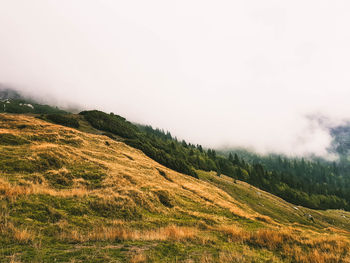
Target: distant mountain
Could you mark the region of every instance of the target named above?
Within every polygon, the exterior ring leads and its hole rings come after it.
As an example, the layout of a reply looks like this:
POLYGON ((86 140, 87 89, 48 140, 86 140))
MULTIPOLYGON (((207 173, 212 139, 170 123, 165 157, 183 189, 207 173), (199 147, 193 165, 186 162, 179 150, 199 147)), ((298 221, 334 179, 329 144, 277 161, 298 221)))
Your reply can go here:
POLYGON ((0 100, 15 99, 20 99, 22 98, 20 94, 16 91, 13 89, 12 89, 0 84, 0 100))
POLYGON ((341 159, 348 159, 348 158, 350 154, 350 123, 346 123, 346 124, 330 129, 330 132, 333 139, 331 150, 332 151, 338 154, 343 158, 341 159))
POLYGON ((20 113, 49 114, 56 114, 67 113, 67 112, 56 107, 39 103, 39 102, 34 99, 21 94, 20 92, 12 88, 10 88, 0 84, 0 112, 13 113, 20 113))

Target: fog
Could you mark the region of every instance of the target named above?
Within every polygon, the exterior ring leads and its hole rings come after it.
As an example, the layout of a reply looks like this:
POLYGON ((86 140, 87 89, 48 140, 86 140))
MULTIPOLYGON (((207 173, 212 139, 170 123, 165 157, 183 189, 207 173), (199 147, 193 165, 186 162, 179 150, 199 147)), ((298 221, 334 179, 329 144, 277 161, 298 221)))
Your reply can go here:
POLYGON ((240 1, 218 0, 214 1, 196 0, 177 1, 107 0, 0 0, 0 82, 59 105, 77 105, 85 109, 95 108, 119 114, 135 122, 148 124, 168 130, 179 138, 210 147, 249 147, 261 152, 279 152, 294 155, 315 154, 325 156, 331 139, 326 126, 340 124, 350 116, 350 30, 350 2, 313 0, 306 1, 248 0, 240 1), (320 116, 328 122, 319 122, 320 116))

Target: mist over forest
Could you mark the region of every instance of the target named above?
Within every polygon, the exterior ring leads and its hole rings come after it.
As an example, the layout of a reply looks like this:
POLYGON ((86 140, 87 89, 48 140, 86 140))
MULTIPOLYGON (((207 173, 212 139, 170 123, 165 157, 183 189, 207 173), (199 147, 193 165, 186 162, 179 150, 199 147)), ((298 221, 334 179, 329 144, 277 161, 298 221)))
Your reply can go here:
POLYGON ((169 130, 180 138, 210 147, 247 147, 262 153, 276 152, 294 156, 314 154, 330 158, 328 148, 333 144, 329 128, 346 123, 350 115, 350 108, 348 102, 350 80, 348 76, 350 52, 347 48, 350 37, 346 25, 350 22, 346 11, 349 4, 342 1, 342 5, 330 5, 328 1, 318 1, 283 3, 272 1, 264 2, 253 0, 243 2, 219 1, 215 6, 208 1, 178 1, 171 3, 154 0, 146 2, 136 0, 127 2, 115 1, 38 1, 25 3, 15 0, 1 3, 0 81, 25 93, 56 105, 79 109, 98 109, 119 114, 134 122, 147 124, 169 130), (337 19, 324 19, 335 12, 337 19), (320 117, 327 119, 327 125, 319 122, 320 117))

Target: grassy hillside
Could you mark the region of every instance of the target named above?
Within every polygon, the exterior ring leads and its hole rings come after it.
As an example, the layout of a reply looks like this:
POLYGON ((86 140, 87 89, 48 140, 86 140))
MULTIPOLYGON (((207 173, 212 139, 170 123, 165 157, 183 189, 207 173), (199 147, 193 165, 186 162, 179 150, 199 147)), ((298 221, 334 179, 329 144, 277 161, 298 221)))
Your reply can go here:
MULTIPOLYGON (((138 150, 103 135, 87 133, 50 123, 25 115, 0 114, 0 262, 235 262, 350 262, 349 239, 350 213, 342 211, 317 211, 295 206, 249 185, 215 173, 197 170, 198 179, 171 170, 154 161, 138 150)), ((80 122, 82 129, 89 129, 86 123, 80 122)))
MULTIPOLYGON (((250 152, 241 152, 233 157, 231 151, 217 152, 211 149, 204 149, 199 145, 195 145, 183 141, 179 141, 168 132, 147 126, 132 124, 122 117, 114 114, 109 114, 99 111, 84 111, 78 115, 74 115, 52 106, 39 104, 32 100, 24 97, 12 89, 4 89, 0 89, 0 112, 34 114, 44 120, 95 134, 104 134, 111 138, 119 140, 135 148, 139 149, 149 157, 163 165, 178 172, 198 178, 196 170, 215 171, 219 174, 224 174, 236 179, 242 180, 282 198, 294 204, 316 209, 344 209, 350 212, 350 171, 349 162, 343 158, 337 163, 319 159, 313 161, 295 158, 287 158, 280 155, 272 156, 260 156, 250 152)), ((336 142, 337 147, 347 147, 347 141, 342 139, 336 142)))
POLYGON ((259 188, 274 194, 294 204, 316 209, 343 209, 350 211, 350 169, 340 163, 332 162, 316 158, 308 160, 301 158, 289 158, 279 155, 260 156, 251 152, 241 152, 239 156, 230 152, 217 152, 211 149, 204 150, 201 145, 195 145, 178 140, 162 130, 154 129, 149 126, 135 125, 129 122, 123 117, 94 110, 95 111, 85 111, 80 113, 88 123, 96 129, 103 131, 111 138, 117 136, 122 138, 125 143, 140 150, 154 160, 173 170, 198 178, 198 174, 194 170, 216 171, 218 175, 222 173, 233 178, 245 181, 259 188))

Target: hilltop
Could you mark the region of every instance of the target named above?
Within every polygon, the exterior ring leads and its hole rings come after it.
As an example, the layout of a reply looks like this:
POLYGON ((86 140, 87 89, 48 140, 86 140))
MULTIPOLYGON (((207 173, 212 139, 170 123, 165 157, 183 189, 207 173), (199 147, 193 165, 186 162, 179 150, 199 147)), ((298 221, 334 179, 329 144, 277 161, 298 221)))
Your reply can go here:
POLYGON ((197 178, 174 171, 149 158, 140 150, 133 148, 117 138, 112 139, 86 123, 83 118, 76 116, 80 128, 90 133, 52 123, 27 115, 0 114, 0 203, 1 209, 0 262, 195 262, 350 262, 349 239, 350 213, 340 210, 317 211, 290 204, 279 198, 241 181, 212 172, 196 170, 197 178))

